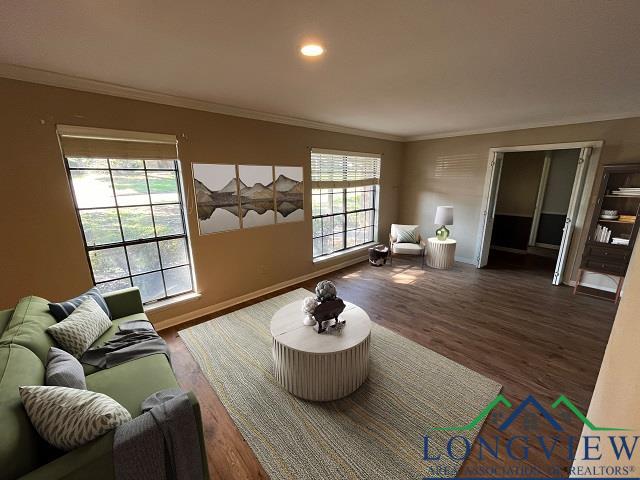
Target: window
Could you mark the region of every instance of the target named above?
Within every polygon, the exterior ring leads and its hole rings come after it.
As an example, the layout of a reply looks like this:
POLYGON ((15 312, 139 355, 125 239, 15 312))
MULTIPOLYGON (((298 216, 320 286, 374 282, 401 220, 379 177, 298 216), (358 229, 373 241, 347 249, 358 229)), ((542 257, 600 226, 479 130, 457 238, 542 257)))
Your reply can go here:
POLYGON ((94 142, 97 156, 91 156, 91 140, 83 143, 86 148, 76 149, 72 143, 61 137, 65 161, 94 284, 103 292, 134 286, 139 287, 144 304, 194 291, 194 281, 187 228, 184 211, 180 171, 175 145, 166 153, 162 147, 160 158, 146 158, 156 153, 150 144, 140 144, 126 154, 120 153, 124 143, 112 141, 113 147, 101 148, 100 141, 94 142), (126 158, 112 158, 115 154, 126 158))
POLYGON ((371 155, 313 149, 311 155, 312 187, 313 259, 345 250, 353 247, 375 241, 377 236, 377 210, 380 157, 371 155))

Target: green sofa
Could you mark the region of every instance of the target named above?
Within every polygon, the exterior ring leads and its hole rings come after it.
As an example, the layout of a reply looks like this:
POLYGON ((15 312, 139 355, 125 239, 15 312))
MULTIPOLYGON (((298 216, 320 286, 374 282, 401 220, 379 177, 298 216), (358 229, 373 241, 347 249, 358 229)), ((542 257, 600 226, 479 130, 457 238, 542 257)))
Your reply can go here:
MULTIPOLYGON (((45 363, 49 348, 56 345, 53 338, 44 330, 57 321, 49 312, 47 300, 34 296, 21 299, 15 309, 0 311, 0 479, 5 480, 20 478, 25 480, 84 479, 101 480, 115 478, 112 453, 114 432, 110 432, 84 446, 67 453, 59 451, 42 440, 31 424, 21 403, 18 387, 24 385, 44 385, 45 363)), ((162 389, 179 387, 167 358, 162 354, 155 354, 128 362, 109 369, 101 370, 83 364, 88 389, 106 394, 120 403, 135 417, 141 414, 140 404, 148 396, 162 389)), ((104 295, 113 317, 113 326, 93 344, 101 345, 113 336, 121 323, 130 320, 146 320, 138 288, 131 288, 104 295)), ((199 429, 200 445, 194 445, 201 453, 207 479, 207 465, 199 406, 195 397, 189 392, 199 429)))

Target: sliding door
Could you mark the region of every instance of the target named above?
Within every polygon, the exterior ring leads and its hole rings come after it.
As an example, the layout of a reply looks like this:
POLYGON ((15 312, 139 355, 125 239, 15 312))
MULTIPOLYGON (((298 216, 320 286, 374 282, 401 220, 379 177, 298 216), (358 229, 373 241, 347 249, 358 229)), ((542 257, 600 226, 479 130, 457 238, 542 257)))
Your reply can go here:
POLYGON ((480 231, 478 251, 478 255, 476 259, 478 269, 487 265, 489 254, 495 214, 496 204, 497 199, 504 154, 501 152, 494 152, 487 174, 486 182, 488 182, 488 195, 483 206, 481 221, 482 225, 480 231))
POLYGON ((566 264, 566 260, 570 246, 573 232, 582 194, 588 164, 592 149, 589 146, 581 150, 572 190, 571 197, 564 226, 563 233, 556 265, 552 282, 554 285, 558 285, 562 282, 562 278, 566 264))

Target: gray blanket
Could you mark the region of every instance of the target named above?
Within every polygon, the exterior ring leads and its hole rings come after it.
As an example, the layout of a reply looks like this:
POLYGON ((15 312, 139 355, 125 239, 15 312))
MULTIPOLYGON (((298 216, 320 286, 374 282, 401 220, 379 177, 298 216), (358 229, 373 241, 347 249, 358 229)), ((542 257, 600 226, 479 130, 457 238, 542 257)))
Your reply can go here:
POLYGON ((169 351, 165 341, 161 338, 148 321, 129 321, 120 325, 119 330, 111 340, 107 341, 104 345, 91 348, 84 353, 80 359, 81 362, 102 369, 109 368, 142 357, 158 353, 164 353, 170 361, 169 351))
POLYGON ((178 389, 170 389, 161 391, 147 398, 142 404, 143 414, 129 422, 118 427, 115 432, 114 443, 114 467, 116 480, 203 480, 203 469, 197 424, 192 406, 187 394, 178 389))

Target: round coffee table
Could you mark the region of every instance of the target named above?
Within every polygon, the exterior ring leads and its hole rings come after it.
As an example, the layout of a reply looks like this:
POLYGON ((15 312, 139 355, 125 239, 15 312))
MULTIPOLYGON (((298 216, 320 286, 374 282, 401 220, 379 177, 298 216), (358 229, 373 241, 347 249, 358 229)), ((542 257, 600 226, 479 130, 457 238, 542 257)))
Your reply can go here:
POLYGON ((293 395, 303 399, 315 401, 331 401, 347 396, 356 390, 367 378, 369 371, 369 354, 371 323, 367 313, 356 305, 346 302, 346 308, 340 316, 340 320, 346 320, 346 324, 341 333, 328 333, 318 334, 313 327, 303 325, 302 301, 296 301, 285 306, 276 312, 271 321, 272 351, 274 362, 274 375, 280 384, 293 395))

